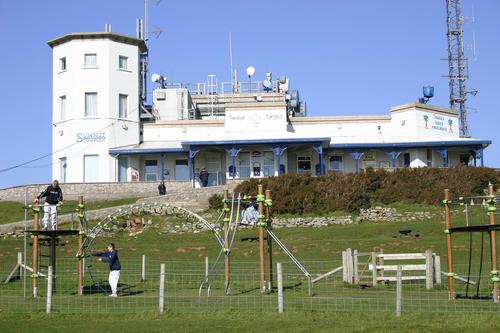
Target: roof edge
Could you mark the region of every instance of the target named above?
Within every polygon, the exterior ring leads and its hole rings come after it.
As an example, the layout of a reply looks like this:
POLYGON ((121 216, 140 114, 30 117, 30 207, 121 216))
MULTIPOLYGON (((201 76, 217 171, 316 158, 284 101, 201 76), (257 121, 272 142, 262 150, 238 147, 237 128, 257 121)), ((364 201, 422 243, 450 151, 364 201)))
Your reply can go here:
POLYGON ((147 46, 144 40, 129 36, 110 32, 80 32, 76 33, 72 33, 61 36, 47 42, 48 45, 53 48, 56 46, 63 44, 72 40, 78 40, 101 39, 107 39, 132 45, 138 46, 141 52, 147 51, 147 46))

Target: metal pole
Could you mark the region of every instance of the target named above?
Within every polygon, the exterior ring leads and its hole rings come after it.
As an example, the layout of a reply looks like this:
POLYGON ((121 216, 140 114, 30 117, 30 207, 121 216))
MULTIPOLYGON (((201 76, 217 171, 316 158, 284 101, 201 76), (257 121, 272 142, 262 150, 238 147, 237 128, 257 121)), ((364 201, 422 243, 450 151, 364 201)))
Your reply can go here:
MULTIPOLYGON (((499 295, 498 280, 497 282, 498 276, 497 258, 496 241, 496 230, 491 230, 490 234, 491 256, 491 263, 493 283, 493 298, 494 302, 499 302, 499 295)), ((489 200, 488 211, 489 217, 489 221, 490 225, 495 225, 496 221, 495 220, 495 201, 492 183, 490 181, 488 188, 489 200)))
MULTIPOLYGON (((268 290, 270 293, 273 289, 273 265, 272 254, 273 256, 272 249, 272 239, 268 233, 267 235, 267 268, 268 286, 268 290)), ((265 195, 267 204, 266 205, 266 217, 268 224, 268 228, 271 228, 271 208, 270 204, 272 204, 271 197, 271 190, 266 190, 265 195)))
POLYGON ((258 216, 259 238, 259 243, 260 265, 260 291, 265 293, 265 271, 264 238, 264 224, 265 226, 264 217, 264 203, 263 186, 258 184, 258 198, 257 196, 258 204, 258 210, 259 218, 258 216))
POLYGON ((208 279, 209 273, 209 259, 207 255, 205 258, 205 278, 208 279))
POLYGON ((283 313, 284 308, 283 289, 283 282, 282 269, 282 265, 281 263, 277 263, 277 270, 278 290, 278 311, 279 313, 283 313))
POLYGON ((225 263, 225 293, 229 295, 230 289, 230 264, 229 241, 229 226, 230 214, 231 214, 228 202, 229 198, 228 189, 226 188, 223 193, 224 201, 223 206, 224 204, 224 241, 225 263))
POLYGON ((82 249, 84 237, 83 222, 84 207, 84 203, 83 196, 79 196, 78 199, 79 204, 78 207, 79 221, 80 221, 79 225, 78 246, 78 268, 77 285, 77 289, 78 295, 83 295, 83 258, 80 252, 82 249))
POLYGON ((397 282, 396 289, 396 316, 399 317, 401 316, 402 304, 402 266, 398 264, 397 268, 397 272, 396 281, 397 282))
POLYGON ((160 313, 163 313, 164 311, 164 303, 165 283, 165 264, 161 264, 160 271, 160 280, 159 299, 159 309, 160 313))
POLYGON ((52 266, 49 266, 48 268, 48 272, 47 291, 46 309, 46 313, 49 314, 51 313, 52 301, 52 295, 53 281, 53 277, 52 266))
POLYGON ((444 193, 445 215, 445 221, 447 248, 447 268, 449 299, 453 302, 455 298, 453 284, 453 273, 452 242, 452 238, 449 232, 450 227, 451 229, 451 213, 449 205, 449 190, 445 188, 444 193))
MULTIPOLYGON (((37 232, 34 233, 33 244, 33 253, 32 264, 33 268, 32 281, 33 297, 38 297, 38 244, 38 236, 37 232)), ((40 206, 36 206, 38 207, 34 207, 34 228, 33 228, 36 232, 39 228, 39 216, 40 206)))
POLYGON ((146 257, 143 253, 142 258, 141 275, 141 281, 144 282, 145 280, 146 270, 145 266, 146 268, 146 257))
POLYGON ((24 234, 24 242, 23 263, 23 268, 22 266, 23 274, 23 297, 26 298, 26 276, 27 256, 27 232, 26 234, 27 226, 27 187, 25 187, 24 204, 24 234))

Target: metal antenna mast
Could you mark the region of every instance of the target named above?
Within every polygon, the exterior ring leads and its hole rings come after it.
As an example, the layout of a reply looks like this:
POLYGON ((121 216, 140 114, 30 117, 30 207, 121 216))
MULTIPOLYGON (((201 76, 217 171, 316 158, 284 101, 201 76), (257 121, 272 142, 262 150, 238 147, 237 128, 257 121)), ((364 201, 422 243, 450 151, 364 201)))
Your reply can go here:
POLYGON ((447 12, 447 26, 448 48, 449 81, 450 91, 450 108, 456 110, 459 115, 459 129, 461 137, 470 137, 468 126, 467 117, 466 97, 467 93, 465 83, 468 78, 468 61, 464 54, 463 33, 462 27, 464 20, 461 11, 461 0, 446 0, 447 12))

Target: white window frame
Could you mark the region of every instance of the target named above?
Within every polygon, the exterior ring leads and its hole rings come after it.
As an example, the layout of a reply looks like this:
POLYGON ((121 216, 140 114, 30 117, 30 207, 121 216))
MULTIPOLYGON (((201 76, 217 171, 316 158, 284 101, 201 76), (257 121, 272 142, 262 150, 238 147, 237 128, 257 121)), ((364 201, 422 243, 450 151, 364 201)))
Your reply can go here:
POLYGON ((129 69, 128 62, 129 58, 127 56, 119 55, 118 62, 118 68, 123 70, 127 70, 129 69), (124 66, 121 65, 125 64, 124 65, 124 66), (123 64, 122 62, 123 59, 123 64))
POLYGON ((84 116, 88 118, 93 118, 97 117, 98 113, 98 93, 96 92, 85 92, 84 103, 84 116), (94 110, 90 110, 91 105, 87 104, 89 103, 89 97, 91 96, 95 96, 95 105, 93 109, 96 109, 94 110))
POLYGON ((344 166, 343 155, 335 154, 334 155, 330 155, 328 161, 328 165, 330 170, 336 172, 344 172, 344 166), (337 163, 340 163, 340 169, 338 169, 332 168, 331 159, 335 157, 335 158, 339 157, 340 158, 340 162, 337 163))
POLYGON ((305 155, 298 155, 297 158, 297 174, 303 174, 308 173, 306 172, 312 173, 312 168, 313 166, 312 161, 313 163, 311 156, 305 155), (299 162, 306 162, 308 161, 310 165, 310 166, 309 170, 301 170, 299 167, 299 162))
POLYGON ((60 112, 59 117, 61 121, 67 120, 66 119, 66 112, 67 100, 66 95, 63 95, 59 97, 59 110, 60 112))
POLYGON ((155 182, 158 181, 158 171, 159 161, 156 159, 148 159, 144 161, 144 180, 147 181, 151 181, 155 182), (154 173, 152 172, 147 172, 147 166, 148 168, 147 162, 154 162, 152 161, 156 162, 156 169, 154 173), (154 175, 154 179, 150 180, 148 180, 148 176, 152 176, 150 175, 154 175))
POLYGON ((96 53, 85 53, 84 56, 84 67, 87 68, 95 68, 98 66, 97 55, 96 53), (92 63, 87 62, 91 59, 92 59, 91 57, 96 60, 92 63))
POLYGON ((261 174, 265 177, 267 177, 274 176, 275 172, 275 156, 273 152, 271 151, 264 151, 262 155, 262 159, 263 159, 261 174), (273 158, 266 158, 266 156, 270 156, 269 155, 273 158), (270 163, 265 163, 270 161, 271 160, 273 161, 270 163), (271 172, 266 172, 266 171, 270 171, 271 172))
POLYGON ((119 101, 118 105, 119 109, 118 116, 120 118, 128 118, 128 95, 124 94, 119 94, 119 101), (124 104, 122 104, 122 98, 126 99, 124 104))
POLYGON ((61 157, 60 159, 59 157, 60 170, 59 181, 62 183, 66 183, 67 173, 67 158, 65 157, 61 157))
POLYGON ((66 57, 63 57, 59 58, 59 70, 62 71, 66 71, 67 67, 67 61, 66 57))

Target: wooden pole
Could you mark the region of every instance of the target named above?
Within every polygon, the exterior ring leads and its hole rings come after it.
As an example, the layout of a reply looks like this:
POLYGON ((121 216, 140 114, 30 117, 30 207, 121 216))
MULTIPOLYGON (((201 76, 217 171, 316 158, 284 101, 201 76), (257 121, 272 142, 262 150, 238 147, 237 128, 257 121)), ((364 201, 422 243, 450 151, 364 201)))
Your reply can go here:
POLYGON ((433 288, 434 277, 433 262, 432 252, 429 248, 425 253, 426 276, 426 289, 429 290, 433 288))
POLYGON ((278 311, 279 313, 283 313, 284 308, 283 291, 283 284, 282 269, 282 265, 281 263, 277 263, 277 270, 278 290, 278 311))
POLYGON ((397 281, 396 288, 396 315, 397 317, 401 316, 402 304, 402 266, 398 264, 397 268, 396 283, 397 281))
MULTIPOLYGON (((270 293, 273 289, 273 271, 272 248, 272 239, 268 234, 267 236, 267 270, 268 286, 268 290, 270 293)), ((268 228, 271 228, 271 206, 268 204, 266 204, 266 219, 268 224, 268 228)), ((265 194, 266 202, 271 204, 271 191, 266 189, 265 194)))
MULTIPOLYGON (((33 241, 33 255, 32 259, 33 269, 32 279, 33 297, 38 297, 38 270, 39 272, 38 265, 38 245, 39 247, 38 239, 38 235, 35 231, 33 241)), ((39 228, 39 215, 40 207, 37 202, 37 206, 34 209, 34 226, 33 228, 36 232, 39 228)))
MULTIPOLYGON (((499 302, 499 293, 498 282, 497 280, 499 276, 498 271, 497 261, 496 238, 496 230, 491 230, 490 234, 491 256, 491 262, 493 285, 493 298, 494 302, 499 302)), ((488 188, 488 193, 490 197, 488 207, 489 221, 490 225, 495 225, 496 221, 495 220, 495 205, 493 187, 492 183, 490 181, 488 188)))
POLYGON ((143 283, 146 279, 145 280, 146 270, 146 255, 143 254, 142 256, 141 271, 141 280, 143 283))
POLYGON ((377 285, 377 259, 376 252, 372 252, 371 256, 372 258, 372 283, 373 287, 376 287, 377 285))
POLYGON ((449 190, 445 188, 444 193, 445 215, 446 241, 447 241, 447 267, 449 299, 453 302, 455 298, 453 283, 454 282, 453 277, 453 268, 452 245, 452 240, 451 233, 448 232, 451 227, 451 213, 449 205, 449 190))
POLYGON ((223 205, 224 207, 224 241, 225 263, 225 293, 229 295, 230 289, 230 264, 229 241, 229 228, 230 214, 230 210, 228 202, 228 189, 226 188, 223 195, 224 201, 223 205))
POLYGON ((53 275, 52 266, 49 266, 48 269, 47 291, 46 308, 46 313, 49 314, 51 313, 52 303, 52 297, 53 279, 53 275))
POLYGON ((358 250, 355 249, 353 252, 353 269, 354 283, 357 284, 358 284, 360 280, 359 277, 358 257, 358 250))
POLYGON ((260 264, 260 291, 265 292, 265 271, 264 238, 264 224, 265 226, 264 217, 264 204, 263 197, 264 199, 263 190, 263 186, 258 184, 258 197, 257 195, 258 203, 258 210, 259 218, 258 216, 259 242, 260 264))
POLYGON ((160 269, 160 280, 159 299, 159 312, 162 313, 164 312, 164 302, 165 282, 165 264, 161 264, 160 269))
POLYGON ((83 259, 82 252, 81 254, 84 238, 84 231, 83 226, 82 217, 84 213, 84 203, 83 196, 79 196, 78 199, 79 204, 78 207, 78 211, 80 223, 79 224, 78 247, 78 264, 77 285, 77 289, 78 295, 83 295, 83 277, 84 276, 83 269, 84 271, 83 259))

